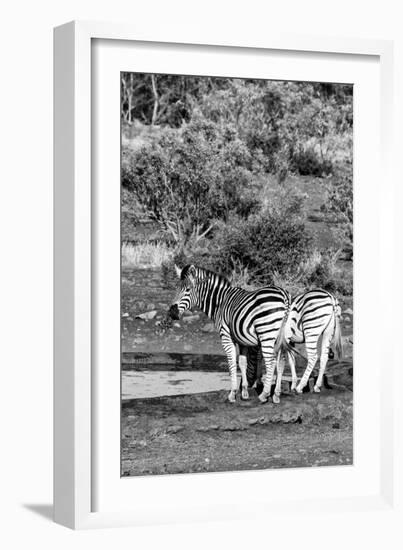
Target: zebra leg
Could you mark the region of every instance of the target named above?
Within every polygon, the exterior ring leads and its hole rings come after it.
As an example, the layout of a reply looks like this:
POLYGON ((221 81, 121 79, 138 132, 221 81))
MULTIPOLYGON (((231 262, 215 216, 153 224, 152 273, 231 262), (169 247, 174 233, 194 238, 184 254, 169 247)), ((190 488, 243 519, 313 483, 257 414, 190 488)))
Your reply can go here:
POLYGON ((331 339, 333 333, 334 327, 334 323, 329 323, 329 326, 325 330, 322 337, 321 349, 319 374, 313 389, 314 392, 319 393, 322 385, 324 373, 325 371, 329 355, 329 351, 331 339))
POLYGON ((303 375, 299 383, 296 388, 296 392, 300 394, 303 390, 307 383, 311 373, 316 363, 318 357, 317 350, 318 341, 318 337, 319 336, 315 335, 310 337, 308 335, 306 338, 306 346, 308 362, 307 366, 303 375))
POLYGON ((267 402, 268 398, 270 397, 272 381, 275 366, 274 345, 274 340, 269 341, 261 343, 262 354, 266 369, 266 373, 264 379, 264 387, 262 392, 259 396, 259 400, 263 403, 267 402))
POLYGON ((282 376, 284 368, 284 359, 282 358, 282 354, 280 351, 277 356, 276 368, 277 372, 277 377, 276 384, 273 396, 273 403, 277 403, 276 404, 280 403, 281 388, 282 376))
POLYGON ((287 356, 291 371, 292 382, 291 385, 291 391, 295 391, 297 384, 297 379, 295 363, 295 358, 292 352, 287 351, 287 356))
POLYGON ((228 401, 232 403, 236 402, 237 384, 237 360, 236 347, 229 336, 225 333, 221 335, 221 342, 227 357, 229 367, 229 371, 231 379, 231 388, 230 392, 228 396, 228 401))
POLYGON ((245 400, 249 399, 248 384, 246 373, 247 367, 247 357, 244 355, 240 355, 239 358, 239 366, 241 373, 242 383, 241 398, 245 400))

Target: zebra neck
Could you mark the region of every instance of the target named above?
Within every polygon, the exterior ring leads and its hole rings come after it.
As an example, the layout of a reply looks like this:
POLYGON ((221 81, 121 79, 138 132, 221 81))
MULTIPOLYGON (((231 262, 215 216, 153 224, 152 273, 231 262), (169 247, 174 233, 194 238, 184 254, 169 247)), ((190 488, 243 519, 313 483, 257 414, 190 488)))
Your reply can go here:
POLYGON ((215 322, 221 310, 221 305, 224 297, 229 287, 221 282, 215 283, 217 284, 202 285, 198 293, 198 307, 211 319, 215 322))

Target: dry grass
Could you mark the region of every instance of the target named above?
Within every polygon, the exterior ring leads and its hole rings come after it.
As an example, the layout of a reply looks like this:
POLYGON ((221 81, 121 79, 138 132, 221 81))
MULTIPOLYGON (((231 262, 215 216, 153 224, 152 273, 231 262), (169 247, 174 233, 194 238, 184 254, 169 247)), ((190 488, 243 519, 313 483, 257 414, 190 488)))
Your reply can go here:
POLYGON ((326 254, 322 251, 315 249, 306 260, 301 262, 295 270, 285 274, 273 273, 273 280, 275 285, 287 289, 293 297, 312 288, 322 287, 325 282, 335 281, 343 276, 340 269, 336 264, 338 251, 331 255, 326 254), (316 277, 320 274, 320 269, 325 270, 324 274, 326 281, 318 281, 316 277))
POLYGON ((163 264, 168 262, 172 259, 173 251, 163 242, 147 242, 139 244, 122 244, 122 267, 141 268, 160 268, 163 264))

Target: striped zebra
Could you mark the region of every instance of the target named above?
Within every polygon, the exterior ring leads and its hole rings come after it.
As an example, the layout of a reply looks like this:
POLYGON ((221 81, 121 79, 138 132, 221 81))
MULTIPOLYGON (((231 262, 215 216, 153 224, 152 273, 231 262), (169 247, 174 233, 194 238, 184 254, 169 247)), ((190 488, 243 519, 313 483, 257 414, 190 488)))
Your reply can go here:
POLYGON ((275 390, 275 395, 279 396, 281 391, 281 381, 284 368, 285 358, 287 358, 290 365, 292 376, 292 382, 291 389, 298 393, 302 392, 319 357, 320 363, 319 374, 314 387, 314 392, 320 392, 324 374, 329 355, 330 343, 334 343, 338 360, 342 358, 342 348, 340 324, 341 309, 338 300, 329 292, 322 290, 311 290, 297 296, 292 302, 288 314, 284 319, 276 345, 277 359, 277 378, 275 390), (301 379, 297 386, 297 379, 295 367, 295 350, 292 346, 296 343, 305 343, 308 363, 301 379))
POLYGON ((228 398, 229 402, 235 402, 237 390, 237 344, 240 349, 239 364, 242 380, 242 388, 241 395, 242 399, 248 399, 247 361, 245 353, 247 348, 260 346, 266 369, 263 392, 258 396, 262 402, 266 402, 269 398, 275 364, 274 345, 282 324, 283 318, 290 303, 289 296, 287 292, 277 287, 268 287, 253 291, 249 291, 231 286, 230 282, 225 278, 206 269, 192 265, 187 265, 182 270, 176 268, 180 283, 177 294, 169 310, 169 316, 173 319, 178 319, 185 310, 198 307, 212 319, 219 333, 223 347, 227 357, 231 381, 231 388, 228 398))

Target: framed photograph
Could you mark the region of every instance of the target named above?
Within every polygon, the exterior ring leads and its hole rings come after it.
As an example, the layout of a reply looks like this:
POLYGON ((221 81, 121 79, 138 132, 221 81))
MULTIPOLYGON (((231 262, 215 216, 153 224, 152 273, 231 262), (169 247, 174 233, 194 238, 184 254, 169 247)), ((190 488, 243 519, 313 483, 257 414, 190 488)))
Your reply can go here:
POLYGON ((394 307, 386 290, 394 283, 391 269, 395 247, 392 220, 394 183, 391 166, 392 136, 392 43, 383 41, 283 35, 232 37, 229 31, 219 38, 207 32, 197 39, 185 35, 152 36, 125 25, 74 22, 55 28, 55 302, 54 487, 55 521, 73 528, 265 517, 285 509, 291 518, 308 501, 310 510, 394 511, 393 392, 389 391, 395 363, 388 322, 394 307))

